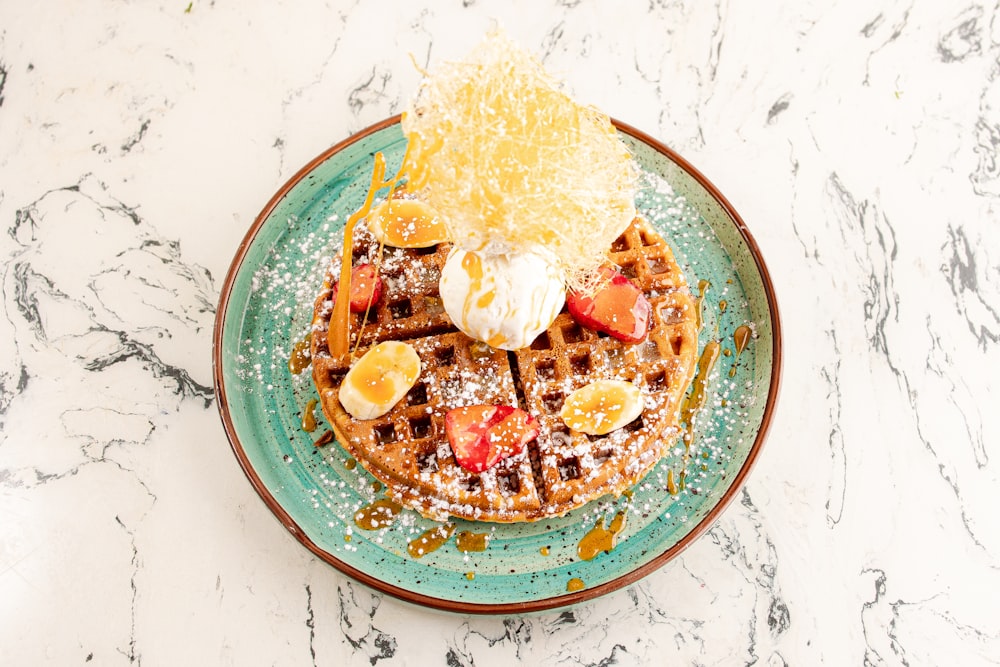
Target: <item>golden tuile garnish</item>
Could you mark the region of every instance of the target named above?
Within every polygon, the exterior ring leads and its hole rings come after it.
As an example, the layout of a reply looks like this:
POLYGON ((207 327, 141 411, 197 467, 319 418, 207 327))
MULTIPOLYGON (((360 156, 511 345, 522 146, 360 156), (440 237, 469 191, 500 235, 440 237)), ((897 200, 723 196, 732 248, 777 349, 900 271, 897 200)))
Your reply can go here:
POLYGON ((499 30, 490 34, 464 61, 445 63, 424 78, 401 123, 410 143, 410 163, 403 167, 419 197, 440 212, 451 237, 466 250, 502 253, 533 251, 552 256, 570 288, 588 287, 612 242, 627 228, 635 215, 634 198, 637 173, 628 150, 605 114, 573 100, 530 54, 521 49, 499 30))

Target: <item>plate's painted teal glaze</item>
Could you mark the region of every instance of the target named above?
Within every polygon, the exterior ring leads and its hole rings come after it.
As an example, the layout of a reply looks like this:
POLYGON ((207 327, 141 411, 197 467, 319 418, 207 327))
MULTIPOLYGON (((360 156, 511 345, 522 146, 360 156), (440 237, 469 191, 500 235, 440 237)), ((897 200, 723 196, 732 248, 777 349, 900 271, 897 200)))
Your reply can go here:
POLYGON ((393 174, 406 147, 398 124, 390 120, 327 152, 298 174, 263 212, 241 248, 225 285, 216 330, 216 382, 223 419, 238 458, 257 490, 283 523, 318 556, 367 584, 420 604, 461 611, 527 611, 574 603, 624 586, 662 565, 705 529, 737 491, 760 447, 775 397, 780 351, 775 305, 766 273, 753 244, 719 195, 684 162, 640 133, 622 126, 622 133, 644 175, 637 208, 668 238, 694 292, 704 284, 702 344, 717 339, 724 351, 710 376, 710 402, 696 419, 694 444, 686 458, 681 445, 626 496, 596 501, 564 517, 527 524, 476 524, 457 520, 457 530, 491 535, 487 550, 476 553, 459 552, 454 537, 438 550, 417 560, 407 554, 407 542, 437 525, 406 509, 391 527, 377 531, 360 530, 353 521, 354 512, 381 497, 377 484, 334 443, 317 449, 312 442, 327 428, 317 407, 318 430, 307 434, 301 424, 303 410, 315 394, 308 369, 294 376, 286 364, 293 346, 308 334, 313 301, 330 255, 338 250, 344 220, 364 202, 376 150, 384 153, 393 174), (577 555, 578 542, 597 523, 610 520, 620 511, 628 518, 615 548, 586 562, 577 555), (741 355, 735 354, 733 335, 739 325, 750 325, 755 335, 741 355), (676 484, 684 470, 685 486, 676 496, 667 492, 669 470, 676 484), (584 590, 568 594, 567 585, 574 577, 583 581, 584 590))

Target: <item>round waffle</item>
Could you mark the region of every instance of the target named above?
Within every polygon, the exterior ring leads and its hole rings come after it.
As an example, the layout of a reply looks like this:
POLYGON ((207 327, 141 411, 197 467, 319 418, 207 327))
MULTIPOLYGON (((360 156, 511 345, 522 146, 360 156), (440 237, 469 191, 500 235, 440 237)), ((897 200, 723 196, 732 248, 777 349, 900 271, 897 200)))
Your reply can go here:
POLYGON ((351 345, 356 357, 380 341, 395 340, 411 343, 420 356, 423 370, 408 394, 384 416, 360 421, 346 412, 338 400, 338 389, 351 364, 351 355, 331 357, 326 337, 332 310, 331 285, 340 268, 333 266, 315 303, 311 347, 313 376, 323 411, 342 447, 385 486, 392 499, 430 518, 443 520, 450 516, 479 521, 506 522, 531 521, 564 513, 607 494, 618 495, 636 483, 669 451, 680 432, 678 421, 682 399, 695 371, 697 352, 696 304, 668 245, 648 222, 638 217, 613 244, 607 257, 646 295, 654 309, 649 334, 641 343, 629 344, 581 326, 564 309, 531 346, 510 352, 494 349, 459 332, 443 309, 437 286, 450 244, 424 249, 384 248, 380 259, 378 242, 359 226, 355 236, 354 262, 378 264, 385 290, 361 327, 362 315, 351 315, 351 345), (444 428, 445 414, 454 407, 499 403, 523 408, 540 422, 540 434, 519 453, 478 474, 462 469, 455 461, 444 428), (643 392, 644 408, 641 416, 625 427, 600 437, 569 430, 559 416, 566 395, 597 379, 620 379, 632 382, 643 392))

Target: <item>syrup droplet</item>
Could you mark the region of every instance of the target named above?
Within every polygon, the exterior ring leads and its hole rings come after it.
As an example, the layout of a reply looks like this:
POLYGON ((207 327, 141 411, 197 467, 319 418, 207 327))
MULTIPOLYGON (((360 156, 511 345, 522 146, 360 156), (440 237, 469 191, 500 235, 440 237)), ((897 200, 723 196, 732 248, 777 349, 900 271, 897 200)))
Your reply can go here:
POLYGON ((685 425, 684 438, 685 448, 688 449, 693 439, 693 428, 695 418, 706 403, 708 394, 707 389, 710 374, 719 356, 720 346, 717 341, 709 341, 705 346, 697 364, 698 369, 695 377, 692 382, 691 390, 682 405, 680 421, 685 425))
POLYGON ((364 204, 355 213, 351 214, 345 224, 343 235, 342 258, 338 292, 336 297, 328 331, 328 343, 331 355, 335 357, 340 357, 348 353, 350 335, 349 326, 349 308, 353 251, 353 233, 357 222, 369 214, 376 191, 387 186, 393 187, 397 181, 384 181, 386 162, 383 153, 379 152, 374 155, 374 165, 368 192, 364 204))
POLYGON ((475 577, 475 572, 470 571, 465 574, 467 580, 473 580, 475 577))
POLYGON ((344 540, 345 542, 349 542, 352 540, 352 536, 349 534, 345 534, 344 536, 344 540))
POLYGON ((675 483, 672 469, 668 470, 667 483, 667 490, 672 495, 676 495, 686 487, 686 469, 690 454, 690 450, 694 437, 694 423, 698 414, 704 407, 707 401, 709 377, 720 354, 720 344, 716 341, 709 341, 705 346, 697 364, 698 370, 692 382, 690 393, 685 397, 681 410, 680 421, 683 427, 683 439, 685 450, 682 460, 678 481, 675 483))
POLYGON ((734 332, 733 337, 736 357, 729 372, 729 377, 735 377, 736 373, 736 365, 742 352, 745 350, 752 337, 752 331, 750 327, 746 325, 740 325, 734 332))
POLYGON ((309 335, 298 341, 294 344, 288 360, 288 367, 290 372, 295 375, 299 374, 309 366, 311 362, 310 341, 310 337, 309 335))
POLYGON ((719 301, 719 311, 722 313, 726 312, 728 304, 728 302, 724 299, 719 301))
POLYGON ((746 325, 741 325, 734 331, 734 341, 736 353, 738 355, 744 351, 751 338, 752 332, 751 328, 746 325))
POLYGON ((353 470, 357 467, 357 462, 354 458, 350 458, 345 461, 344 465, 347 470, 353 470))
POLYGON ((407 546, 407 550, 410 556, 417 559, 440 548, 451 536, 455 529, 455 525, 450 523, 446 523, 428 530, 417 538, 409 542, 407 546))
POLYGON ((382 483, 377 480, 372 482, 371 487, 372 491, 376 493, 377 493, 382 490, 382 483))
POLYGON ((698 287, 699 295, 696 301, 696 328, 700 330, 703 323, 703 304, 706 292, 711 287, 711 283, 707 280, 703 279, 699 281, 698 287))
POLYGON ((666 484, 667 490, 670 495, 676 495, 680 492, 674 479, 673 469, 668 469, 667 474, 667 480, 666 484))
POLYGON ((467 275, 470 282, 463 306, 462 318, 464 330, 470 330, 469 321, 469 315, 473 308, 475 295, 481 290, 482 286, 483 272, 482 263, 479 255, 474 252, 466 252, 461 261, 461 266, 467 275))
POLYGON ((489 533, 476 533, 469 531, 460 531, 456 536, 456 545, 459 550, 465 552, 481 552, 486 550, 489 540, 489 533))
POLYGON ((492 303, 496 296, 496 290, 490 290, 483 293, 476 301, 476 307, 479 309, 485 309, 492 303))
POLYGON ((616 544, 618 535, 625 526, 627 516, 624 511, 619 511, 612 520, 610 525, 606 528, 603 519, 598 523, 580 540, 577 551, 580 558, 584 560, 591 560, 602 552, 610 552, 616 544))
POLYGON ((386 527, 392 524, 397 514, 401 511, 402 507, 397 503, 388 499, 380 499, 357 511, 354 516, 354 521, 357 526, 364 530, 374 530, 386 527))
POLYGON ((548 556, 550 553, 550 548, 547 546, 542 546, 539 551, 542 556, 548 556))
POLYGON ((498 348, 503 345, 507 342, 507 337, 502 333, 499 332, 491 336, 488 341, 486 341, 488 345, 493 347, 498 348))
POLYGON ((301 426, 304 432, 312 433, 317 427, 317 423, 314 411, 317 404, 317 399, 310 399, 307 403, 303 412, 301 426))
POLYGON ((585 584, 582 579, 578 578, 571 578, 567 583, 566 590, 569 592, 573 592, 582 590, 585 588, 585 584))
MULTIPOLYGON (((467 252, 461 261, 461 265, 471 281, 476 284, 483 279, 483 270, 481 260, 478 254, 471 252, 467 252)), ((478 290, 470 289, 470 293, 478 290)))

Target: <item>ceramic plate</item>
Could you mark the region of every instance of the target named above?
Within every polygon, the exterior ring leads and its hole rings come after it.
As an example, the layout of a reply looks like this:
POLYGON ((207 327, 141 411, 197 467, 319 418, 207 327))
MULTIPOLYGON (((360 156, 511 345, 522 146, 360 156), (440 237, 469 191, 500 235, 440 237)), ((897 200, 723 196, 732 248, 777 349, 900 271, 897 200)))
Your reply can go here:
POLYGON ((627 495, 595 501, 561 518, 526 524, 475 524, 457 520, 457 530, 489 535, 488 548, 479 552, 462 552, 453 539, 418 560, 407 554, 407 543, 436 524, 406 509, 389 528, 369 532, 356 527, 354 513, 383 496, 379 484, 351 460, 336 442, 317 448, 313 441, 327 428, 317 407, 319 427, 311 433, 302 428, 303 411, 315 396, 309 368, 293 374, 287 362, 294 346, 308 335, 314 294, 320 289, 323 268, 338 248, 344 220, 364 202, 375 151, 384 152, 392 174, 399 167, 406 144, 397 118, 388 119, 327 150, 299 172, 268 203, 243 240, 223 286, 214 334, 214 376, 220 414, 235 455, 256 491, 285 527, 314 554, 357 580, 405 600, 440 609, 476 613, 509 613, 547 609, 583 601, 628 585, 667 563, 709 527, 739 490, 760 451, 776 399, 780 367, 779 319, 770 279, 754 241, 736 213, 715 188, 683 159, 640 131, 615 123, 643 173, 636 206, 667 238, 694 291, 703 291, 700 347, 717 340, 723 350, 709 376, 709 401, 695 420, 693 444, 687 457, 680 445, 627 495), (587 561, 580 558, 577 547, 588 531, 620 514, 627 519, 614 548, 587 561), (753 334, 741 352, 733 336, 742 325, 753 334))

